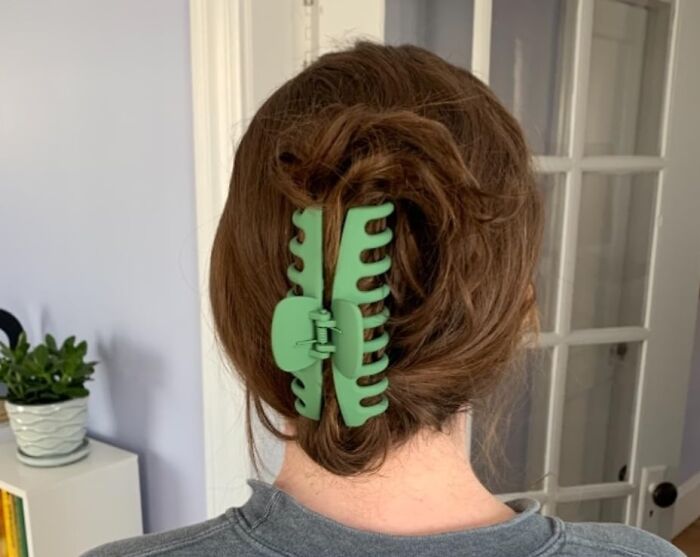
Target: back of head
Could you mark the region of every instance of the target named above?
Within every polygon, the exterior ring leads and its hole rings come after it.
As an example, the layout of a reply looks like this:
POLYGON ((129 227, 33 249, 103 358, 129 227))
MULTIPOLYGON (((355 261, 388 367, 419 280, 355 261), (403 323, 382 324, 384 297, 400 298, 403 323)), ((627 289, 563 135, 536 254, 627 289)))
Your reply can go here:
POLYGON ((416 46, 392 47, 360 42, 352 49, 325 55, 275 92, 255 115, 236 152, 228 199, 218 228, 212 254, 210 292, 218 338, 247 387, 249 400, 267 427, 282 437, 265 414, 265 404, 291 422, 297 442, 314 461, 333 473, 345 476, 376 469, 388 452, 422 430, 443 428, 452 416, 494 391, 520 347, 534 304, 531 282, 541 236, 541 205, 530 168, 530 158, 520 128, 487 87, 469 73, 416 46), (287 246, 295 232, 291 217, 296 209, 314 206, 324 209, 324 275, 333 276, 343 218, 349 208, 392 201, 396 209, 390 217, 370 224, 376 231, 388 226, 394 230, 394 242, 367 255, 371 260, 389 253, 394 263, 384 278, 392 293, 384 302, 390 309, 388 354, 391 364, 382 375, 389 378, 388 411, 353 429, 343 424, 330 380, 326 380, 322 415, 319 422, 297 415, 289 375, 276 368, 270 345, 270 329, 274 307, 290 288, 285 271, 294 260, 287 246))

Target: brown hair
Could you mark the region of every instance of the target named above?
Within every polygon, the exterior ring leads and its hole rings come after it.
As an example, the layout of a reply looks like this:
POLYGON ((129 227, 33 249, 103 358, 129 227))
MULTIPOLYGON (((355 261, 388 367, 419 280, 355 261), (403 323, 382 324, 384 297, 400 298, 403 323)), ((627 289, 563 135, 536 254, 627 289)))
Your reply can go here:
POLYGON ((349 475, 376 469, 389 451, 424 428, 441 429, 453 415, 493 392, 517 352, 533 309, 532 277, 541 237, 541 204, 530 167, 530 158, 520 128, 488 88, 473 75, 414 45, 393 47, 361 42, 349 50, 326 54, 277 90, 256 113, 238 147, 225 208, 216 234, 211 261, 210 296, 219 339, 247 388, 249 408, 254 407, 263 424, 280 438, 289 438, 274 427, 263 403, 293 423, 297 442, 314 461, 334 474, 349 475), (284 272, 293 259, 287 244, 295 232, 290 218, 294 209, 317 205, 324 209, 325 277, 332 277, 343 218, 348 208, 389 201, 397 208, 387 223, 374 223, 375 230, 389 225, 394 231, 394 242, 370 258, 389 253, 394 261, 388 275, 379 279, 391 287, 389 332, 388 411, 356 429, 344 426, 328 374, 320 422, 298 416, 288 374, 276 368, 269 343, 273 308, 291 287, 284 272))

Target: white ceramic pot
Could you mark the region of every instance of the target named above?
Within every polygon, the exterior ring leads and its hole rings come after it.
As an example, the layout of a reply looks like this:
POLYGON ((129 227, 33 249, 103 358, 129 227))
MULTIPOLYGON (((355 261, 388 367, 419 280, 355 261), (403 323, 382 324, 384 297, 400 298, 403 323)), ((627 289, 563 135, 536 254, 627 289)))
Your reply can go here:
POLYGON ((24 454, 33 457, 45 457, 68 454, 76 450, 83 443, 86 434, 87 404, 88 396, 57 403, 30 405, 14 404, 6 401, 6 407, 10 420, 10 424, 15 436, 18 447, 24 454))

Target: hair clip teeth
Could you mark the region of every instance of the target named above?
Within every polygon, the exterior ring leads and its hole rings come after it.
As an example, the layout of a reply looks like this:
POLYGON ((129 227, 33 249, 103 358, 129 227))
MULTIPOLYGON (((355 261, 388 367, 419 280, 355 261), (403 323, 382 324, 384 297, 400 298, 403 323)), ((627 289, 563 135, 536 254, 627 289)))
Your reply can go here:
POLYGON ((393 231, 389 228, 377 233, 367 234, 366 245, 367 247, 364 249, 374 249, 387 246, 392 241, 393 237, 393 231))
POLYGON ((390 269, 391 265, 391 258, 387 255, 380 260, 375 262, 365 262, 361 263, 361 268, 363 275, 367 277, 380 275, 386 272, 390 269))
POLYGON ((382 326, 388 321, 390 314, 388 308, 384 308, 379 312, 374 314, 363 318, 363 329, 371 329, 382 326))
POLYGON ((385 353, 380 359, 370 363, 363 365, 363 376, 371 375, 375 375, 384 371, 388 367, 389 363, 389 358, 385 353))
POLYGON ((303 259, 303 251, 304 253, 303 244, 295 236, 289 243, 289 248, 291 253, 296 256, 303 259))
POLYGON ((390 288, 386 285, 382 285, 374 289, 364 291, 356 288, 356 292, 353 297, 359 304, 370 304, 379 302, 386 298, 390 293, 390 288))
POLYGON ((387 389, 389 384, 388 379, 384 378, 379 381, 375 383, 368 385, 361 385, 357 384, 358 392, 362 395, 363 399, 373 397, 383 394, 387 389))
POLYGON ((364 356, 387 348, 390 339, 386 330, 371 340, 364 340, 366 330, 384 326, 389 318, 389 311, 385 308, 372 315, 364 316, 359 305, 379 302, 391 294, 388 285, 382 284, 371 290, 360 290, 357 285, 360 279, 380 276, 391 268, 391 258, 387 255, 378 261, 362 262, 362 251, 386 246, 394 236, 389 228, 373 235, 366 232, 366 223, 387 217, 394 209, 392 203, 376 206, 357 207, 348 210, 343 228, 332 291, 331 311, 324 309, 322 213, 317 207, 294 212, 292 219, 295 226, 304 232, 303 243, 294 237, 289 243, 290 252, 304 262, 301 270, 292 264, 287 269, 287 277, 302 290, 297 296, 293 288, 288 297, 278 303, 273 316, 272 331, 273 356, 279 367, 295 376, 290 389, 296 397, 295 407, 300 414, 315 420, 320 419, 323 390, 322 360, 330 358, 336 395, 344 422, 349 427, 357 427, 386 410, 389 401, 384 395, 377 404, 365 405, 363 400, 384 394, 389 384, 387 377, 364 386, 357 383, 361 377, 370 377, 386 370, 390 361, 386 354, 374 362, 363 364, 364 356))

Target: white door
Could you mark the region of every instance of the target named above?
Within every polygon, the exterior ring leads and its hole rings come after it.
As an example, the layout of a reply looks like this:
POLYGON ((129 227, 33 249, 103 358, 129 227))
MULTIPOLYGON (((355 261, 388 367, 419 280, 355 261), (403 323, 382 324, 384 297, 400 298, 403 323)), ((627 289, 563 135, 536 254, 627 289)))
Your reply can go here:
MULTIPOLYGON (((502 470, 494 476, 480 458, 484 420, 477 412, 474 419, 475 465, 497 492, 524 492, 543 501, 545 512, 570 520, 620 521, 669 535, 671 512, 654 503, 653 488, 674 480, 679 459, 698 287, 698 193, 693 162, 700 152, 692 137, 699 118, 693 99, 700 98, 696 55, 700 50, 696 28, 700 21, 700 3, 691 1, 625 0, 523 0, 425 1, 386 0, 386 40, 418 43, 473 71, 490 84, 523 125, 534 153, 547 208, 546 236, 538 279, 542 332, 539 353, 528 360, 526 395, 518 402, 503 446, 510 465, 496 459, 502 470)), ((672 498, 672 486, 662 485, 656 492, 656 501, 665 506, 672 498)))
MULTIPOLYGON (((490 474, 482 458, 482 415, 474 415, 473 451, 477 468, 495 491, 505 494, 524 493, 542 500, 545 512, 571 520, 622 521, 668 535, 672 508, 665 510, 653 503, 649 487, 674 481, 679 458, 700 268, 698 249, 700 203, 693 164, 700 154, 694 135, 700 124, 694 103, 700 96, 696 54, 700 52, 700 2, 689 0, 360 0, 286 0, 277 12, 264 8, 269 1, 219 0, 208 3, 194 1, 210 17, 209 50, 226 52, 233 43, 233 54, 211 56, 195 42, 195 70, 209 59, 240 61, 237 71, 226 77, 221 106, 230 97, 247 101, 225 119, 222 130, 211 139, 224 154, 231 145, 230 129, 237 131, 260 99, 314 56, 361 36, 394 43, 417 43, 476 73, 491 86, 522 123, 534 153, 547 209, 546 235, 538 279, 542 332, 539 349, 528 360, 526 393, 517 404, 502 444, 510 465, 495 461, 500 474, 490 474), (222 25, 210 5, 219 5, 232 24, 222 25), (225 29, 242 31, 233 38, 225 29)), ((206 435, 211 514, 239 500, 228 487, 239 485, 249 468, 242 460, 242 425, 230 392, 223 398, 210 360, 205 365, 205 404, 209 412, 206 435)), ((225 190, 228 161, 198 164, 198 200, 209 204, 199 215, 204 224, 214 222, 225 190), (213 178, 199 175, 209 165, 220 170, 213 202, 205 195, 213 178)), ((209 73, 231 72, 231 64, 210 63, 209 73)), ((209 237, 200 231, 200 244, 205 254, 209 237)), ((216 112, 202 103, 200 118, 216 112)))

